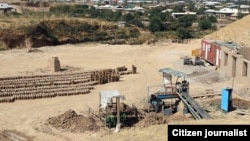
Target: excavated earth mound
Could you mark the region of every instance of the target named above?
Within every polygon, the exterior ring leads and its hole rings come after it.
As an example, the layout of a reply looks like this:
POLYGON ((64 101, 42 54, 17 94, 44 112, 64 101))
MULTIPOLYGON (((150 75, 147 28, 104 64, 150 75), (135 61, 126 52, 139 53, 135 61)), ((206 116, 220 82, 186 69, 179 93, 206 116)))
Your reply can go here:
POLYGON ((55 117, 50 117, 48 120, 48 122, 52 127, 66 131, 78 133, 82 133, 86 131, 98 131, 100 128, 100 126, 96 120, 92 117, 86 117, 82 115, 78 115, 74 110, 69 110, 64 113, 55 117))

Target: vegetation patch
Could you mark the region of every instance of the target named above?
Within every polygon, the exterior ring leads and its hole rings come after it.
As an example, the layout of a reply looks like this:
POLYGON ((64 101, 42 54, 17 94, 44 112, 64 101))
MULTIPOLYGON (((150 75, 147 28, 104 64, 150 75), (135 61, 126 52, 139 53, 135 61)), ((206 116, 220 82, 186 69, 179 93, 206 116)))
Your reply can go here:
POLYGON ((0 29, 0 38, 3 43, 4 48, 9 49, 9 48, 24 47, 34 47, 49 46, 53 46, 67 43, 71 43, 71 44, 89 41, 94 41, 92 42, 101 41, 112 41, 112 45, 114 43, 113 40, 125 40, 116 43, 127 43, 128 38, 136 38, 140 36, 140 31, 135 27, 128 27, 120 28, 115 24, 107 22, 106 23, 95 21, 66 20, 47 20, 32 25, 15 27, 11 27, 4 29, 0 29))

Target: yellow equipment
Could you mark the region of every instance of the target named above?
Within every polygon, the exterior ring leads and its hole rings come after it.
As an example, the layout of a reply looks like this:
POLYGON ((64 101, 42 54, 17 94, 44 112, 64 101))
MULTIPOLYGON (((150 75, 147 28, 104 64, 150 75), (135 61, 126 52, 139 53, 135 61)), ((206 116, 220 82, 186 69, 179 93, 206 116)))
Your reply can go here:
POLYGON ((201 50, 199 49, 194 49, 196 50, 192 50, 192 56, 195 56, 200 57, 201 53, 201 50))
POLYGON ((196 50, 192 50, 192 56, 194 56, 193 66, 194 65, 203 65, 204 67, 204 61, 202 61, 201 56, 201 49, 194 49, 196 50))

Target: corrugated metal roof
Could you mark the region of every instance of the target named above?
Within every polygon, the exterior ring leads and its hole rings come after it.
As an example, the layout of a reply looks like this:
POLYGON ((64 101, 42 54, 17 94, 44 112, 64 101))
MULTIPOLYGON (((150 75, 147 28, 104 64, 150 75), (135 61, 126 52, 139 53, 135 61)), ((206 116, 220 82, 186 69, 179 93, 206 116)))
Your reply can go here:
POLYGON ((222 42, 218 43, 218 45, 223 46, 230 49, 234 49, 238 47, 241 47, 237 44, 232 42, 222 42))
POLYGON ((170 68, 164 68, 162 69, 158 70, 161 72, 162 72, 173 75, 173 76, 178 77, 186 77, 187 75, 188 74, 175 70, 174 70, 170 68))
POLYGON ((122 99, 123 100, 125 100, 125 96, 120 94, 118 90, 101 90, 99 93, 101 97, 100 106, 101 108, 105 108, 107 105, 107 103, 112 103, 112 98, 118 97, 122 99))
POLYGON ((230 49, 236 49, 234 48, 239 47, 241 46, 233 42, 227 42, 216 40, 204 40, 213 44, 214 44, 218 45, 222 47, 222 46, 225 47, 229 48, 230 49))

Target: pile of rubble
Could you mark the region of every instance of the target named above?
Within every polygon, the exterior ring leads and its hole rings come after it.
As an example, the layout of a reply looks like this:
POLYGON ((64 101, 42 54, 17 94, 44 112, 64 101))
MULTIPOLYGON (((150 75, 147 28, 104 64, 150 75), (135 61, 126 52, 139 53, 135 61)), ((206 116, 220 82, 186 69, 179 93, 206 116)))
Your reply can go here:
POLYGON ((74 110, 69 110, 64 113, 55 117, 50 117, 47 121, 52 127, 66 131, 78 133, 82 133, 86 131, 97 131, 99 130, 101 126, 99 121, 95 120, 95 118, 91 117, 86 117, 82 115, 77 114, 74 110))

